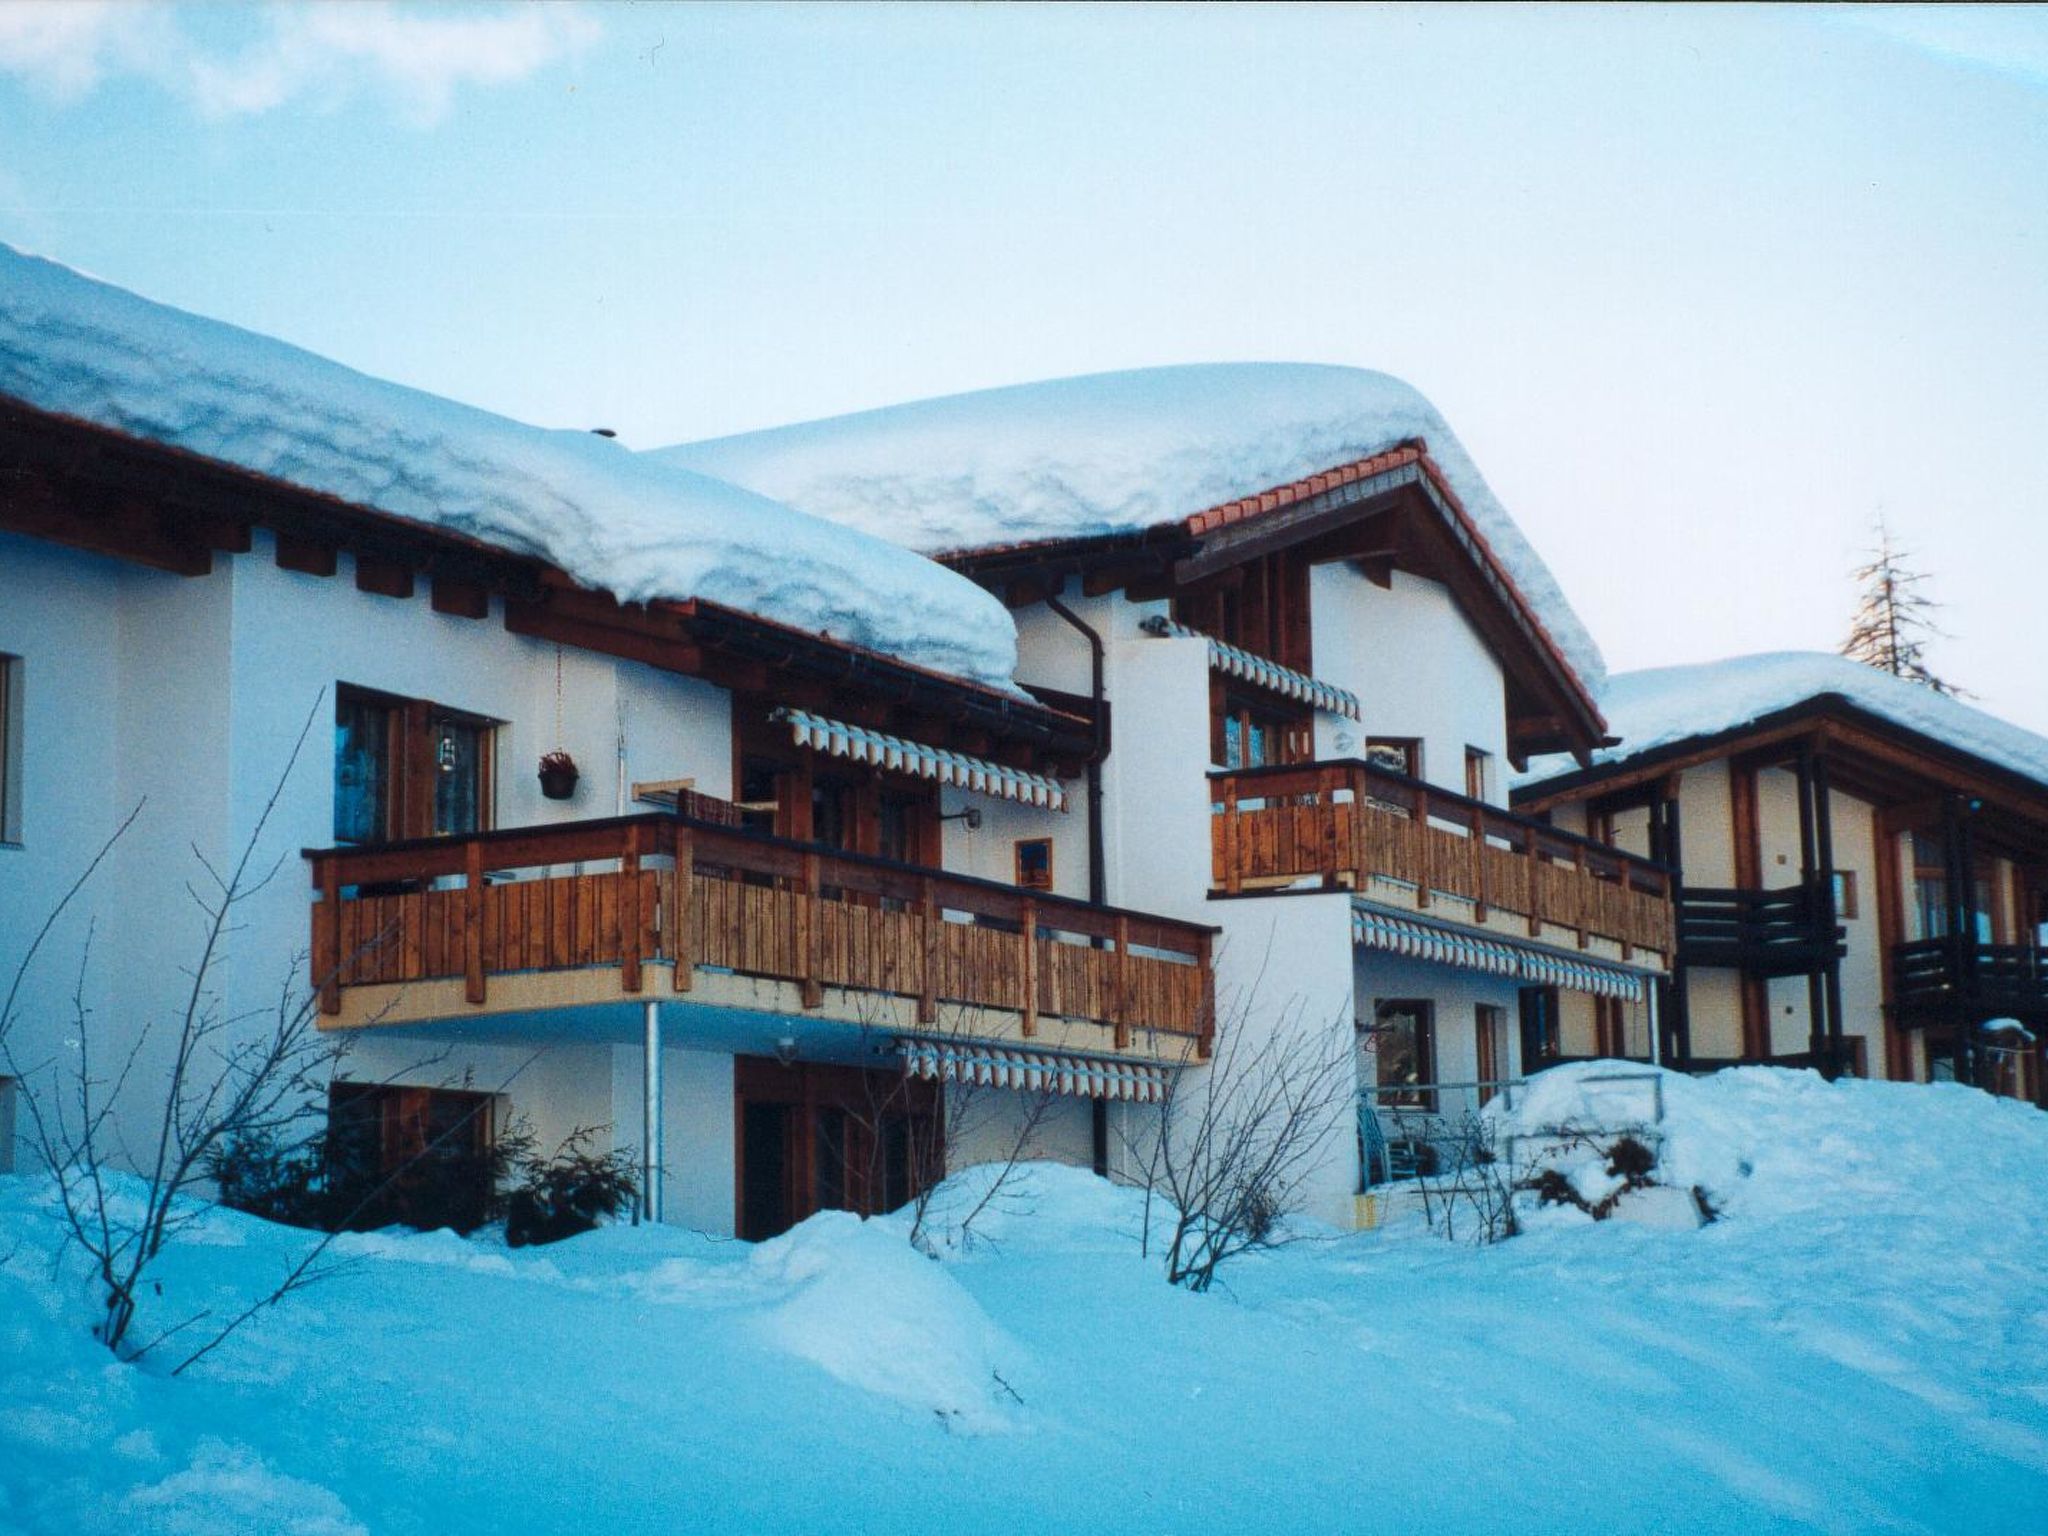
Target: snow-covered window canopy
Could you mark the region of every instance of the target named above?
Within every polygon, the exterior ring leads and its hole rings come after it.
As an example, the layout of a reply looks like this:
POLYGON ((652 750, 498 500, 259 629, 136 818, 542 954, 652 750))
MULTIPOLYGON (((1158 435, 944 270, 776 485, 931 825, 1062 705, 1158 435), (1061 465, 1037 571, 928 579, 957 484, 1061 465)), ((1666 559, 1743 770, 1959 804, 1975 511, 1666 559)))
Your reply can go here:
POLYGON ((1353 903, 1353 936, 1358 945, 1443 965, 1627 1001, 1641 1001, 1650 974, 1628 967, 1583 957, 1568 956, 1542 946, 1523 943, 1501 936, 1463 932, 1410 916, 1394 914, 1361 902, 1353 903))
POLYGON ((937 1081, 1141 1103, 1162 1103, 1167 1092, 1169 1068, 1156 1064, 1073 1054, 1023 1050, 972 1042, 950 1042, 905 1038, 899 1042, 906 1075, 937 1081))
POLYGON ((1211 669, 1249 682, 1277 695, 1306 703, 1319 710, 1356 720, 1361 718, 1361 705, 1354 694, 1168 619, 1157 615, 1143 621, 1142 627, 1147 633, 1159 638, 1192 638, 1207 641, 1211 669))
POLYGON ((1059 811, 1068 809, 1067 792, 1057 779, 913 741, 795 709, 776 709, 772 718, 790 725, 797 746, 984 794, 1059 811))

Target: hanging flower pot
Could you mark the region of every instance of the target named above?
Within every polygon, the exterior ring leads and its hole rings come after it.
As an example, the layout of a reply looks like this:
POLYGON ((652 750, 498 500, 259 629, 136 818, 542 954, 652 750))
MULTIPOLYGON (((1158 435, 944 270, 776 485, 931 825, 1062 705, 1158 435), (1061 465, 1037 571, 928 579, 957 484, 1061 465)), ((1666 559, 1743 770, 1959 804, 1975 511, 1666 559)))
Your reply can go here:
POLYGON ((572 797, 580 776, 579 770, 573 759, 566 751, 553 750, 540 758, 538 775, 543 796, 552 800, 566 800, 572 797))

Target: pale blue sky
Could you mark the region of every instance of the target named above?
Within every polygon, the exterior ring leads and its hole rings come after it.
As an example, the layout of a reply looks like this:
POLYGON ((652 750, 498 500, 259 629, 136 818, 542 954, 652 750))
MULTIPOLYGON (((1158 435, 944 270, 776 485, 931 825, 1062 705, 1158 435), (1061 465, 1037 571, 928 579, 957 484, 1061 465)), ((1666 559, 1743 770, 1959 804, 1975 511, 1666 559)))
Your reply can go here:
POLYGON ((0 236, 150 295, 293 340, 361 368, 541 423, 610 426, 642 446, 1032 377, 1190 360, 1303 359, 1382 367, 1430 394, 1554 568, 1616 668, 1837 641, 1851 600, 1845 573, 1880 509, 1921 556, 1948 608, 1936 662, 2000 713, 2048 732, 2048 666, 2040 633, 2048 559, 2048 12, 1389 8, 611 7, 456 13, 375 7, 182 11, 78 4, 55 12, 0 4, 0 236))

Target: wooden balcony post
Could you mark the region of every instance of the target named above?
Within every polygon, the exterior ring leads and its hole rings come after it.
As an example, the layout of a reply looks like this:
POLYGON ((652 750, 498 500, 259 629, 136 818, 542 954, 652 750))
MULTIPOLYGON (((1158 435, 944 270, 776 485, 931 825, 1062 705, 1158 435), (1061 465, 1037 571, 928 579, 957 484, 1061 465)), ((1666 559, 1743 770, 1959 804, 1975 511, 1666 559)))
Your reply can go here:
POLYGON ((465 847, 464 944, 465 999, 471 1005, 483 1005, 487 999, 487 985, 483 952, 483 910, 485 893, 482 843, 472 837, 465 847))
POLYGON ((1238 778, 1234 773, 1223 780, 1223 809, 1221 815, 1223 874, 1223 889, 1234 896, 1242 890, 1243 876, 1242 830, 1238 805, 1238 778))
POLYGON ((936 1018, 938 925, 939 919, 933 879, 927 875, 920 882, 919 911, 920 921, 920 987, 917 1006, 917 1021, 922 1024, 931 1024, 936 1018))
POLYGON ((1632 958, 1633 946, 1629 939, 1635 930, 1635 906, 1631 867, 1627 860, 1623 858, 1620 862, 1619 879, 1622 893, 1620 917, 1616 924, 1620 937, 1621 960, 1628 961, 1632 958))
POLYGON ((1426 790, 1418 787, 1414 794, 1412 840, 1418 909, 1428 909, 1432 903, 1429 861, 1429 798, 1426 790))
POLYGON ((1212 1055, 1216 1031, 1215 1006, 1215 986, 1213 962, 1213 934, 1204 931, 1197 939, 1197 956, 1201 974, 1201 984, 1199 994, 1196 1045, 1198 1059, 1206 1060, 1212 1055))
POLYGON ((1367 848, 1368 838, 1366 777, 1362 768, 1354 765, 1348 772, 1348 781, 1351 794, 1349 826, 1351 842, 1347 864, 1354 871, 1353 887, 1354 893, 1363 893, 1368 887, 1372 872, 1368 867, 1367 848))
POLYGON ((1572 905, 1577 937, 1577 946, 1582 950, 1589 947, 1588 910, 1592 888, 1587 864, 1585 844, 1574 843, 1574 865, 1576 873, 1574 897, 1572 905))
POLYGON ((1532 825, 1524 829, 1523 843, 1524 871, 1527 887, 1528 935, 1533 938, 1541 936, 1544 912, 1543 864, 1536 827, 1532 825))
POLYGON ((1129 979, 1129 956, 1130 938, 1128 917, 1119 914, 1115 923, 1115 957, 1113 1015, 1115 1027, 1115 1044, 1118 1049, 1128 1048, 1131 1042, 1129 979))
POLYGON ((821 888, 820 857, 815 851, 803 856, 802 890, 799 897, 799 933, 802 970, 801 987, 801 1004, 806 1009, 820 1008, 823 1002, 822 964, 821 960, 823 915, 821 888))
POLYGON ((321 1013, 328 1015, 340 1013, 340 992, 343 957, 341 951, 341 904, 339 875, 336 861, 328 856, 317 861, 321 901, 314 917, 313 957, 314 979, 319 991, 321 1013))
POLYGON ((1036 901, 1027 896, 1023 902, 1021 944, 1022 968, 1022 1015, 1020 1029, 1022 1036, 1031 1038, 1036 1032, 1039 1008, 1038 993, 1038 954, 1036 901))
POLYGON ((668 952, 673 965, 673 989, 678 992, 691 991, 694 979, 693 920, 694 912, 694 835, 687 826, 679 826, 675 833, 673 887, 668 908, 668 952))
POLYGON ((637 993, 642 989, 643 923, 641 907, 641 828, 637 823, 627 828, 626 847, 621 860, 619 897, 617 905, 621 962, 621 986, 626 992, 637 993))
POLYGON ((1475 803, 1471 810, 1469 822, 1470 859, 1470 875, 1474 904, 1474 920, 1485 924, 1488 914, 1485 849, 1485 814, 1483 806, 1475 803))

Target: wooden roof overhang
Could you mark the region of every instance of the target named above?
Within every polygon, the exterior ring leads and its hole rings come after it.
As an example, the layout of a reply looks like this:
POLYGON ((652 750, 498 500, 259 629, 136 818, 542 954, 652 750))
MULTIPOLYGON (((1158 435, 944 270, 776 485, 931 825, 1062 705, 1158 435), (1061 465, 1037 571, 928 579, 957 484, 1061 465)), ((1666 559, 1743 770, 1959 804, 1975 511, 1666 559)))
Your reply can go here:
POLYGON ((857 723, 1021 767, 1077 773, 1095 744, 1083 702, 1060 698, 1058 708, 702 600, 625 603, 586 587, 546 560, 463 534, 357 505, 246 469, 0 396, 0 528, 189 577, 210 574, 216 553, 247 554, 257 526, 272 531, 281 568, 333 577, 343 549, 354 555, 356 586, 385 596, 409 598, 424 575, 435 610, 472 619, 488 618, 492 597, 502 598, 505 627, 511 632, 617 656, 787 704, 829 709, 857 723))
POLYGON ((1609 739, 1599 709, 1418 438, 1343 466, 1136 532, 950 551, 936 557, 987 585, 1013 607, 1045 599, 1069 576, 1079 575, 1089 596, 1124 589, 1134 600, 1154 600, 1278 550, 1295 550, 1310 563, 1350 560, 1383 586, 1397 568, 1441 582, 1504 669, 1512 756, 1519 765, 1530 756, 1568 750, 1584 762, 1609 739))
POLYGON ((1979 836, 2022 862, 2048 864, 2048 785, 1864 709, 1840 694, 1826 692, 1739 726, 1670 743, 1640 754, 1577 770, 1513 792, 1516 810, 1534 815, 1575 800, 1611 809, 1660 797, 1684 770, 1726 758, 1754 768, 1795 762, 1803 747, 1825 757, 1831 786, 1877 807, 1895 830, 1937 824, 1944 796, 1960 796, 1977 803, 1973 822, 1979 836))

